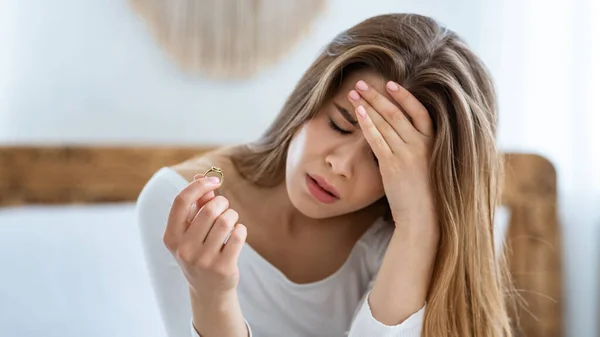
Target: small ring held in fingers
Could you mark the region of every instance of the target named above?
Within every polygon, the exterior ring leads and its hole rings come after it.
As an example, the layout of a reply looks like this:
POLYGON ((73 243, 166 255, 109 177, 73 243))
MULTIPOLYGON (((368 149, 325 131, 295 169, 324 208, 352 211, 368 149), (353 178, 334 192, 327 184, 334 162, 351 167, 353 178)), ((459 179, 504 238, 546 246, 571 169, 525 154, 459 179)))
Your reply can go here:
POLYGON ((214 176, 218 176, 219 178, 219 188, 223 183, 224 179, 224 175, 222 169, 218 167, 214 166, 211 167, 211 168, 207 170, 204 174, 204 177, 206 177, 210 174, 214 176))

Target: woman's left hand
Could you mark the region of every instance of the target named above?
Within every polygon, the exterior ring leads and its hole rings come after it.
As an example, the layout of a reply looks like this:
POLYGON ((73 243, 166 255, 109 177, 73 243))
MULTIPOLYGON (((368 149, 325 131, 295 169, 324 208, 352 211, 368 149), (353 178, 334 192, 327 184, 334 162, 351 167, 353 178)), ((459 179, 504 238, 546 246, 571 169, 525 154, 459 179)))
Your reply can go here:
POLYGON ((387 92, 394 102, 363 81, 358 81, 348 96, 355 109, 362 132, 378 160, 386 196, 390 205, 396 228, 407 234, 425 235, 438 241, 439 233, 429 167, 434 140, 433 123, 426 108, 407 90, 395 82, 388 82, 386 86, 387 92))

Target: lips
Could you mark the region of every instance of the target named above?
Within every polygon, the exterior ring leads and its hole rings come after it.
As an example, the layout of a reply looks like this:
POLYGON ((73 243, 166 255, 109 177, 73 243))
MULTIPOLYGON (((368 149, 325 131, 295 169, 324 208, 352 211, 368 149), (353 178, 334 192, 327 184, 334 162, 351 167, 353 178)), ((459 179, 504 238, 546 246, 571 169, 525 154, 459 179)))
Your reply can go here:
POLYGON ((314 198, 318 201, 325 204, 330 204, 334 203, 339 200, 336 196, 332 194, 327 190, 326 190, 317 183, 317 181, 307 174, 305 177, 305 181, 307 190, 310 194, 314 198))
POLYGON ((320 187, 326 192, 330 194, 334 197, 339 199, 339 193, 335 188, 335 187, 329 184, 324 178, 317 175, 309 175, 309 177, 315 181, 318 185, 320 187))

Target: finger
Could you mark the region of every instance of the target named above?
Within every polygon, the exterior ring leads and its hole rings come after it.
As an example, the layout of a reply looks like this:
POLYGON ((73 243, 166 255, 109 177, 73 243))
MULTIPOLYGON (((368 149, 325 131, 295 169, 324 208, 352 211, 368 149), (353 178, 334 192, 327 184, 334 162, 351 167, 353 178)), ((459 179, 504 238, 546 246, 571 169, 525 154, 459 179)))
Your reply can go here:
POLYGON ((228 209, 217 218, 209 232, 205 242, 205 245, 208 250, 212 252, 220 252, 224 245, 225 241, 232 231, 239 218, 238 213, 232 209, 228 209))
POLYGON ((189 215, 187 220, 191 223, 194 219, 198 213, 202 206, 215 197, 215 193, 214 191, 210 191, 204 195, 198 200, 196 202, 192 203, 189 215))
MULTIPOLYGON (((192 204, 190 212, 188 219, 188 222, 192 222, 195 217, 198 213, 199 209, 207 202, 212 199, 215 195, 215 191, 211 191, 201 197, 198 201, 192 204)), ((203 179, 205 176, 202 174, 198 174, 194 175, 193 180, 203 179)), ((217 181, 213 179, 215 182, 217 181)))
POLYGON ((169 213, 167 226, 165 230, 165 240, 178 242, 186 231, 189 225, 187 219, 193 203, 199 200, 201 197, 209 192, 214 191, 218 186, 217 179, 208 178, 204 179, 195 180, 190 183, 182 190, 178 193, 173 202, 169 213))
POLYGON ((359 105, 356 109, 357 117, 358 121, 364 136, 374 153, 377 158, 381 160, 392 153, 390 148, 380 132, 374 124, 372 120, 369 115, 364 108, 365 107, 359 105))
POLYGON ((229 202, 224 196, 216 196, 202 207, 184 235, 183 241, 187 241, 190 240, 195 242, 196 245, 202 245, 207 239, 208 235, 217 219, 229 208, 229 202))
POLYGON ((390 149, 391 152, 395 152, 394 150, 395 148, 397 152, 402 146, 404 141, 401 137, 383 117, 365 100, 353 89, 348 95, 352 104, 358 109, 359 106, 362 106, 366 111, 368 115, 390 149), (356 98, 358 94, 358 99, 356 98))
MULTIPOLYGON (((387 121, 395 132, 399 135, 404 142, 408 143, 414 140, 419 133, 412 124, 400 107, 362 80, 356 83, 356 88, 361 97, 369 103, 371 107, 387 121)), ((378 125, 377 121, 374 117, 373 119, 376 125, 378 125)), ((367 111, 370 110, 366 107, 367 111)))
POLYGON ((410 117, 417 131, 428 137, 433 135, 433 123, 430 115, 424 105, 405 88, 392 81, 389 81, 386 86, 389 93, 394 99, 410 117))
POLYGON ((238 258, 241 250, 243 246, 246 241, 247 235, 247 228, 242 224, 238 223, 235 227, 230 236, 222 251, 222 256, 225 261, 228 261, 233 264, 237 265, 238 258))

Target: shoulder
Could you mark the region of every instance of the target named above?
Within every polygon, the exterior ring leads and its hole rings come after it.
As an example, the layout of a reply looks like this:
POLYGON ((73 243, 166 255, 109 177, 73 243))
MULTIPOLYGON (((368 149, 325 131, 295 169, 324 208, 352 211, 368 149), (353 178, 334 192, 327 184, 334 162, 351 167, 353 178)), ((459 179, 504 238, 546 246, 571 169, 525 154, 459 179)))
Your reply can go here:
POLYGON ((181 162, 168 167, 189 182, 191 182, 196 174, 204 174, 210 167, 215 166, 222 168, 225 171, 230 171, 233 166, 230 159, 230 154, 235 147, 231 146, 219 148, 206 152, 182 162, 181 162))

